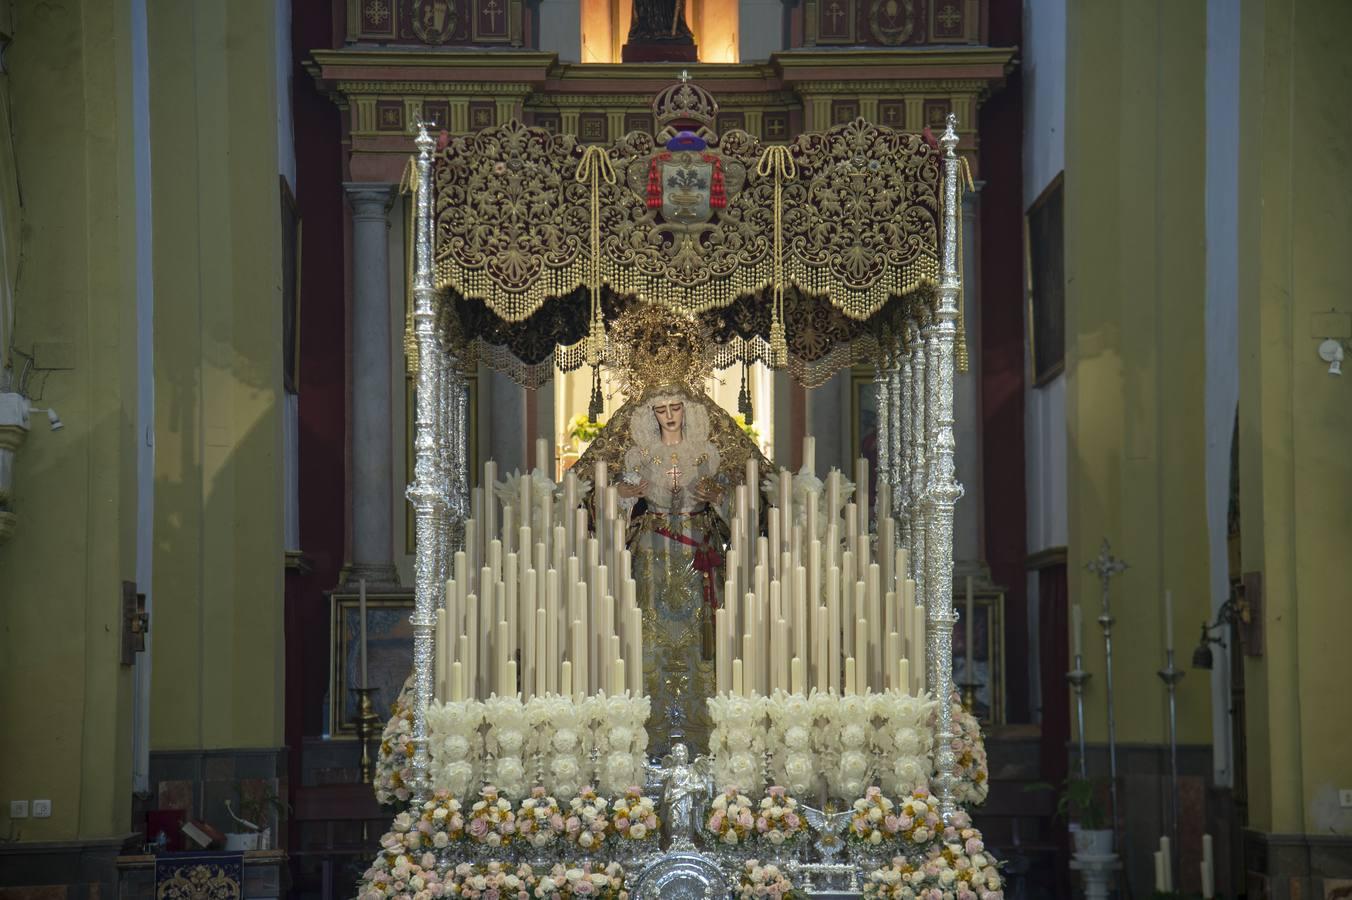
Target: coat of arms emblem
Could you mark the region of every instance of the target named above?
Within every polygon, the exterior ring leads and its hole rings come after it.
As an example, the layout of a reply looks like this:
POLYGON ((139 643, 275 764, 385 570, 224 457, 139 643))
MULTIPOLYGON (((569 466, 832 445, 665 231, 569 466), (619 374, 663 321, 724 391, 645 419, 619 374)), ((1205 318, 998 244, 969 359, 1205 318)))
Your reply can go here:
POLYGON ((725 159, 721 153, 709 147, 703 139, 688 132, 682 132, 668 140, 665 146, 646 158, 642 158, 630 169, 628 180, 631 188, 644 197, 649 208, 660 213, 660 220, 668 226, 697 226, 710 221, 715 212, 726 207, 730 195, 739 190, 745 178, 745 168, 740 162, 725 159))
POLYGON ((410 12, 412 29, 419 40, 426 44, 437 45, 444 44, 452 37, 456 24, 455 8, 451 0, 414 0, 410 12))

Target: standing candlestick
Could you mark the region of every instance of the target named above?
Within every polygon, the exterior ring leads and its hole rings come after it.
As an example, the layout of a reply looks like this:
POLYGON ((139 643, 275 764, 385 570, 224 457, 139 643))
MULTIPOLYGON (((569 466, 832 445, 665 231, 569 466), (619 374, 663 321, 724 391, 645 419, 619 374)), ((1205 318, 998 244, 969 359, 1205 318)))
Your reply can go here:
MULTIPOLYGON (((1076 698, 1078 742, 1079 752, 1079 768, 1081 780, 1087 780, 1086 735, 1085 730, 1084 701, 1083 697, 1085 686, 1091 675, 1083 670, 1082 655, 1078 650, 1074 656, 1074 668, 1065 674, 1066 681, 1073 687, 1076 698)), ((1078 604, 1073 608, 1078 611, 1078 604)))
POLYGON ((1105 680, 1108 728, 1110 775, 1110 793, 1112 824, 1116 846, 1121 846, 1118 818, 1118 795, 1114 696, 1112 674, 1112 648, 1111 631, 1115 620, 1111 613, 1110 601, 1111 597, 1110 586, 1111 578, 1128 569, 1128 563, 1112 556, 1109 542, 1105 536, 1098 557, 1085 565, 1086 570, 1097 575, 1101 584, 1102 612, 1098 619, 1103 631, 1105 651, 1105 680))
POLYGON ((1166 664, 1158 673, 1167 690, 1169 715, 1168 732, 1170 759, 1171 790, 1169 792, 1169 825, 1172 841, 1162 849, 1168 851, 1170 855, 1166 861, 1169 865, 1171 873, 1179 870, 1177 863, 1179 822, 1178 807, 1179 776, 1177 750, 1176 696, 1177 684, 1186 672, 1175 667, 1174 651, 1171 646, 1166 651, 1166 664))
POLYGON ((363 690, 368 687, 367 651, 367 603, 366 582, 363 577, 359 582, 359 629, 360 637, 359 652, 360 686, 363 690))

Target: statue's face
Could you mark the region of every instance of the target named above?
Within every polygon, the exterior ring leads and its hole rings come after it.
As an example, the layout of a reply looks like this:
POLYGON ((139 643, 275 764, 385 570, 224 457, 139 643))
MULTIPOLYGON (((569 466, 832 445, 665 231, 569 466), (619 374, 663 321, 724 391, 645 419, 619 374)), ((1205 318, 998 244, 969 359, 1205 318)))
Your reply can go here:
POLYGON ((653 406, 653 411, 663 435, 680 435, 683 426, 684 416, 684 405, 682 401, 674 400, 664 402, 653 406))

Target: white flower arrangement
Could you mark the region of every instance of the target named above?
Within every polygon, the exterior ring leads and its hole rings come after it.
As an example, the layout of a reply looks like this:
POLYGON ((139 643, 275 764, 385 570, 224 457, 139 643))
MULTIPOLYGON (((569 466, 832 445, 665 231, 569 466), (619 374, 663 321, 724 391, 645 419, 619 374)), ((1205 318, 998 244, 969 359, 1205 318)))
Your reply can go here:
POLYGON ((644 780, 648 736, 644 726, 650 712, 650 700, 645 696, 635 696, 627 693, 611 696, 599 695, 588 698, 586 705, 593 743, 598 752, 596 777, 601 793, 617 797, 629 787, 644 780))
POLYGON ((916 861, 903 857, 895 857, 891 864, 874 871, 867 877, 862 896, 879 900, 1003 900, 1003 880, 999 871, 1000 863, 985 850, 981 833, 971 826, 971 818, 959 810, 941 834, 932 837, 923 855, 916 861))
MULTIPOLYGON (((532 527, 532 534, 542 534, 544 525, 542 518, 544 498, 555 496, 557 484, 541 470, 537 469, 523 475, 520 471, 516 470, 494 485, 494 492, 499 500, 505 505, 513 507, 517 526, 528 524, 532 527), (530 478, 532 519, 529 523, 522 521, 520 503, 521 482, 523 478, 530 478)), ((579 489, 578 495, 580 499, 585 492, 579 489)))
POLYGON ((871 704, 867 695, 830 696, 834 702, 826 707, 829 711, 826 728, 818 729, 820 737, 817 743, 836 761, 827 771, 828 790, 833 797, 844 799, 860 796, 871 782, 876 760, 870 749, 872 722, 871 704))
POLYGON ((815 794, 819 778, 818 767, 812 744, 814 721, 813 707, 809 698, 801 695, 776 692, 766 705, 771 727, 772 767, 773 777, 792 794, 806 797, 815 794))
POLYGON ((777 865, 762 865, 759 860, 752 859, 745 862, 741 873, 736 891, 737 900, 761 900, 768 897, 777 900, 795 900, 802 895, 794 887, 787 875, 777 865))
POLYGON ((420 853, 413 852, 409 853, 382 850, 372 865, 365 872, 357 887, 357 900, 390 900, 396 898, 407 900, 417 897, 426 897, 450 895, 438 873, 435 855, 429 851, 420 853))
POLYGON ((414 676, 410 675, 406 680, 392 707, 392 714, 382 733, 373 780, 377 801, 383 805, 406 802, 412 796, 408 784, 412 774, 413 745, 412 741, 413 719, 411 694, 414 676))
POLYGON ((744 846, 750 836, 755 835, 755 814, 750 799, 735 787, 729 787, 713 800, 711 812, 706 822, 706 829, 715 843, 728 847, 744 846))
POLYGON ((598 852, 606 842, 612 827, 607 812, 610 801, 598 795, 594 788, 588 786, 570 801, 570 811, 564 822, 565 838, 583 853, 590 854, 598 852))
POLYGON ((489 785, 480 790, 480 799, 473 804, 470 809, 465 830, 469 840, 480 845, 496 848, 510 845, 516 834, 515 816, 510 803, 506 798, 501 797, 496 787, 489 785))
POLYGON ((531 896, 537 880, 529 865, 514 866, 497 861, 492 861, 479 866, 463 863, 457 866, 446 874, 442 891, 432 893, 428 897, 457 897, 473 900, 502 900, 531 896))
POLYGON ((653 799, 642 795, 639 787, 630 787, 611 806, 611 827, 618 840, 649 842, 655 843, 660 837, 660 822, 653 799))
POLYGON ((776 785, 768 788, 767 795, 761 800, 755 815, 754 825, 758 842, 762 845, 778 848, 795 846, 806 832, 806 822, 801 814, 797 800, 790 796, 784 787, 776 785))
POLYGON ((894 691, 869 696, 876 728, 871 729, 871 749, 878 760, 878 780, 886 793, 896 796, 904 796, 919 788, 925 788, 929 785, 930 759, 933 743, 933 728, 927 724, 934 706, 927 693, 917 697, 894 691))
POLYGON ((713 726, 710 737, 710 748, 714 758, 713 775, 718 786, 739 785, 754 793, 759 793, 764 784, 763 761, 769 729, 769 722, 766 713, 770 702, 768 698, 756 697, 748 698, 730 694, 725 694, 710 698, 707 702, 713 726))
POLYGON ((488 725, 484 747, 492 761, 491 777, 503 797, 519 800, 527 794, 527 771, 522 755, 527 751, 529 724, 528 717, 518 694, 504 697, 494 696, 483 702, 485 721, 488 725))
POLYGON ((896 832, 903 843, 918 847, 924 847, 936 837, 942 827, 938 804, 930 796, 927 789, 918 788, 909 796, 901 800, 898 806, 896 832))
POLYGON ((462 798, 469 796, 472 786, 481 781, 484 747, 480 729, 484 719, 484 704, 473 700, 441 702, 435 701, 428 706, 427 715, 429 739, 429 774, 434 788, 447 790, 451 796, 462 798))
POLYGON ((531 847, 537 850, 549 847, 556 843, 564 833, 564 820, 560 806, 554 797, 548 795, 545 788, 538 786, 533 789, 530 797, 522 801, 516 813, 516 828, 518 836, 531 847))
POLYGON ((543 783, 549 793, 557 797, 574 797, 590 779, 590 768, 587 762, 590 734, 583 708, 570 697, 551 695, 532 698, 531 705, 538 707, 538 717, 547 722, 548 739, 541 757, 543 783))

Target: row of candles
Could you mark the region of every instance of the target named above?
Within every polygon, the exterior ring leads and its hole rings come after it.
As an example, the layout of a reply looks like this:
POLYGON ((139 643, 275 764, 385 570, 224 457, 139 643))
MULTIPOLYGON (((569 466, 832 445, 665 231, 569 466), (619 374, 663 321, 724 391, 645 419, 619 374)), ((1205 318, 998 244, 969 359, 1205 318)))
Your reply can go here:
MULTIPOLYGON (((895 547, 895 523, 890 514, 890 490, 879 479, 877 548, 870 533, 868 460, 856 461, 854 502, 840 503, 848 488, 840 471, 832 469, 822 491, 794 491, 792 472, 781 468, 764 490, 771 507, 765 511, 766 535, 759 535, 760 472, 756 459, 746 463, 745 483, 737 486, 731 510, 731 545, 726 560, 723 608, 715 613, 717 687, 720 693, 769 695, 777 691, 804 695, 814 690, 845 695, 892 690, 918 694, 925 684, 925 610, 916 603, 916 584, 909 576, 908 550, 895 547)), ((815 439, 807 437, 804 447, 805 468, 813 471, 815 439)))
MULTIPOLYGON (((498 497, 496 463, 484 465, 483 486, 473 489, 464 550, 457 552, 436 625, 434 694, 444 700, 485 699, 489 696, 642 692, 643 646, 637 591, 625 538, 628 517, 603 461, 592 470, 594 523, 582 503, 585 488, 572 470, 565 472, 561 489, 540 473, 518 479, 511 497, 498 497)), ((840 504, 850 487, 837 469, 828 474, 823 492, 807 491, 795 499, 791 472, 780 470, 767 494, 766 535, 760 535, 759 463, 752 458, 730 504, 732 541, 725 561, 724 606, 715 612, 717 690, 721 693, 769 695, 777 690, 805 695, 814 689, 843 695, 894 690, 918 694, 925 686, 925 619, 905 549, 896 548, 889 490, 880 485, 876 557, 868 521, 868 462, 861 458, 856 463, 857 502, 840 504)), ((809 470, 813 464, 814 439, 807 437, 803 452, 809 470)), ((538 459, 547 459, 547 446, 537 446, 538 459)))
MULTIPOLYGON (((559 504, 554 503, 555 483, 539 474, 518 477, 514 497, 497 497, 497 465, 491 460, 484 465, 483 486, 473 489, 464 550, 456 552, 443 608, 438 610, 435 637, 434 693, 440 698, 454 701, 520 694, 525 698, 548 694, 579 697, 591 694, 642 693, 642 620, 615 487, 609 484, 604 463, 595 468, 592 488, 601 500, 598 526, 592 532, 587 510, 581 506, 584 488, 574 471, 565 472, 559 504)), ((538 459, 547 459, 547 442, 537 441, 538 459)))
MULTIPOLYGON (((1175 892, 1172 868, 1172 852, 1169 836, 1160 836, 1159 848, 1153 855, 1155 874, 1155 893, 1169 894, 1175 892)), ((1201 884, 1201 896, 1206 900, 1215 897, 1213 842, 1211 834, 1202 834, 1202 858, 1199 864, 1201 884)))

